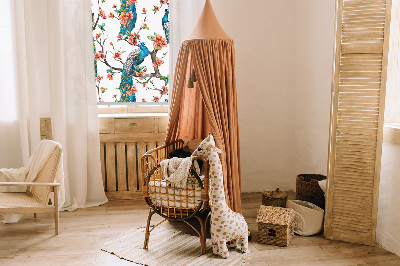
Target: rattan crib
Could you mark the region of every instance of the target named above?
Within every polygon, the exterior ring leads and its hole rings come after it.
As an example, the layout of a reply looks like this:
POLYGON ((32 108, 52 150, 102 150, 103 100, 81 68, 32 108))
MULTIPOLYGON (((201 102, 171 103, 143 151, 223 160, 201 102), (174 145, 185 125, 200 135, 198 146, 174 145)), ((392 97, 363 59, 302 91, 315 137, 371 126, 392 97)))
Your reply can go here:
POLYGON ((160 164, 162 160, 169 158, 169 154, 174 151, 183 147, 183 140, 178 140, 171 143, 154 149, 147 152, 143 155, 141 160, 142 178, 142 188, 144 200, 150 207, 147 223, 144 247, 147 250, 150 233, 156 226, 167 220, 178 221, 183 221, 196 231, 200 237, 201 249, 203 255, 206 251, 206 224, 210 216, 209 207, 209 192, 208 194, 209 182, 208 163, 203 157, 197 156, 192 158, 192 160, 200 160, 203 162, 202 167, 203 178, 196 174, 193 168, 193 163, 187 182, 186 187, 180 188, 175 187, 174 184, 163 179, 160 164), (151 216, 156 213, 165 218, 164 220, 150 229, 151 216), (188 220, 192 218, 198 219, 200 225, 200 233, 188 220))

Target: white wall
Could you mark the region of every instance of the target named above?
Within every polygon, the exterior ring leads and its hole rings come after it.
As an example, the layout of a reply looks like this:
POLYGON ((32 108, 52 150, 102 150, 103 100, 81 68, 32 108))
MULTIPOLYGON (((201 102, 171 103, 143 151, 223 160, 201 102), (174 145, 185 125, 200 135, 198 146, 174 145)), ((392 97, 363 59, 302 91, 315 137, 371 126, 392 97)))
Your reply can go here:
POLYGON ((400 214, 399 209, 400 195, 399 191, 400 187, 400 146, 396 146, 391 144, 384 144, 382 148, 382 162, 380 188, 378 206, 377 237, 377 242, 390 251, 395 253, 400 256, 400 214))
POLYGON ((328 137, 331 74, 332 68, 334 29, 334 0, 325 1, 315 0, 300 1, 292 0, 277 1, 271 0, 244 1, 234 0, 218 0, 211 3, 222 26, 235 42, 236 56, 236 69, 241 149, 242 191, 249 192, 273 189, 277 187, 284 189, 294 189, 296 173, 319 173, 326 174, 328 137), (227 6, 233 7, 227 13, 227 6))
POLYGON ((301 1, 297 1, 297 31, 296 54, 295 110, 295 173, 314 173, 327 174, 328 147, 329 137, 330 109, 332 74, 332 69, 334 54, 334 36, 335 8, 335 0, 324 1, 314 0, 305 0, 301 1))

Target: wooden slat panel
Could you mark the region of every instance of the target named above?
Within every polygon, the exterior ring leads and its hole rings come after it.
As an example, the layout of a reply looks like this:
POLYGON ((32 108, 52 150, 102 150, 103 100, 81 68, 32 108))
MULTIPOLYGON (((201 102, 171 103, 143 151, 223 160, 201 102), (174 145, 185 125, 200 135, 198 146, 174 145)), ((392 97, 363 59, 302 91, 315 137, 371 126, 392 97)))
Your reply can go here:
MULTIPOLYGON (((158 121, 167 121, 167 116, 155 116, 153 117, 134 118, 128 117, 103 117, 103 129, 100 135, 100 141, 106 151, 103 152, 101 161, 104 173, 102 173, 104 179, 106 194, 110 199, 117 199, 120 192, 120 199, 124 199, 128 198, 141 190, 140 184, 141 174, 141 156, 149 149, 156 148, 157 146, 162 145, 165 138, 165 133, 157 133, 159 129, 158 121), (131 133, 130 124, 139 121, 138 126, 144 126, 150 133, 143 132, 131 133), (116 124, 116 130, 113 129, 116 124), (141 123, 145 120, 145 124, 141 123), (114 151, 111 150, 114 146, 114 151)), ((162 155, 155 154, 157 160, 162 155)))
POLYGON ((117 165, 117 173, 118 179, 117 177, 118 183, 118 191, 127 191, 127 176, 126 169, 127 165, 126 164, 125 143, 121 142, 120 142, 116 144, 116 149, 117 155, 116 159, 117 165))
POLYGON ((332 98, 327 200, 325 234, 327 238, 364 244, 373 245, 375 241, 377 201, 379 182, 380 162, 386 77, 388 38, 388 27, 390 19, 390 11, 391 1, 377 0, 338 0, 336 18, 336 38, 334 79, 332 98))
POLYGON ((127 157, 128 177, 128 190, 131 191, 136 191, 138 188, 138 184, 137 180, 138 176, 137 171, 137 163, 138 163, 136 155, 136 143, 127 143, 127 157))
POLYGON ((142 156, 146 153, 146 144, 142 142, 139 142, 137 146, 137 152, 138 170, 138 184, 140 191, 141 189, 141 185, 142 171, 141 160, 142 156))
POLYGON ((115 143, 106 143, 106 164, 107 184, 107 191, 110 192, 116 191, 117 188, 116 181, 115 154, 115 143))
POLYGON ((105 150, 105 145, 104 143, 100 143, 100 153, 101 169, 103 184, 103 186, 106 190, 106 182, 105 165, 105 155, 104 148, 105 150))
POLYGON ((367 43, 360 43, 362 42, 356 43, 344 43, 342 46, 342 53, 345 54, 363 53, 370 54, 374 53, 377 54, 381 54, 382 52, 383 46, 383 42, 379 42, 367 43))

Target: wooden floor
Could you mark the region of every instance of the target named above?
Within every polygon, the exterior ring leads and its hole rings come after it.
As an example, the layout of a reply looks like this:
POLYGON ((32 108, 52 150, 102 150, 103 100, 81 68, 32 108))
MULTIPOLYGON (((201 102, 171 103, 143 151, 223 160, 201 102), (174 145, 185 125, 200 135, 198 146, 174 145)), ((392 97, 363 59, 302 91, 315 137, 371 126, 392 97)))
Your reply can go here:
MULTIPOLYGON (((120 259, 113 255, 104 252, 100 250, 105 241, 132 228, 140 227, 145 225, 148 213, 148 208, 142 200, 126 200, 122 201, 112 201, 102 206, 83 209, 72 212, 61 212, 60 217, 60 235, 54 236, 53 218, 48 214, 38 214, 38 218, 34 219, 32 215, 26 215, 16 224, 0 224, 0 265, 134 265, 134 264, 120 259)), ((400 265, 400 258, 379 246, 373 247, 327 240, 321 235, 310 237, 295 236, 289 247, 284 248, 261 244, 257 244, 257 225, 255 220, 261 199, 260 193, 243 194, 243 213, 248 223, 253 237, 250 244, 251 258, 250 265, 400 265)), ((186 225, 174 223, 165 223, 161 226, 185 228, 190 232, 186 225)), ((154 223, 162 220, 158 217, 153 219, 154 223)))

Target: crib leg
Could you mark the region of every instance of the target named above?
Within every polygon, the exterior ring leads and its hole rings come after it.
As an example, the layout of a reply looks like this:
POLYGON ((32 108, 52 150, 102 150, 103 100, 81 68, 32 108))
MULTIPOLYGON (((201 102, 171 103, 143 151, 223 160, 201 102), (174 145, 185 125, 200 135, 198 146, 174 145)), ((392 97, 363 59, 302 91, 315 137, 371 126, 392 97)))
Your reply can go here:
POLYGON ((146 232, 145 234, 144 247, 142 248, 147 249, 148 249, 148 246, 150 234, 149 230, 151 218, 152 216, 155 212, 150 208, 149 215, 147 221, 146 232))
POLYGON ((199 221, 201 230, 200 233, 195 229, 198 234, 199 234, 201 247, 201 253, 203 256, 206 252, 206 230, 207 220, 208 216, 204 218, 204 221, 201 217, 197 216, 193 216, 199 221))
POLYGON ((206 252, 206 221, 204 221, 201 219, 200 219, 201 233, 200 239, 201 245, 201 253, 203 256, 206 252))

